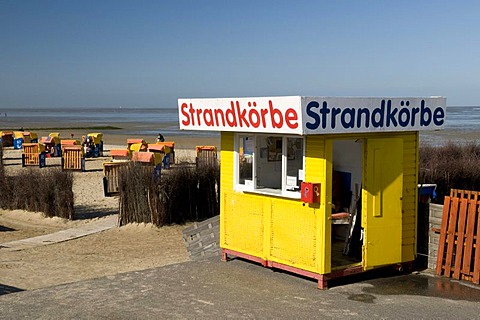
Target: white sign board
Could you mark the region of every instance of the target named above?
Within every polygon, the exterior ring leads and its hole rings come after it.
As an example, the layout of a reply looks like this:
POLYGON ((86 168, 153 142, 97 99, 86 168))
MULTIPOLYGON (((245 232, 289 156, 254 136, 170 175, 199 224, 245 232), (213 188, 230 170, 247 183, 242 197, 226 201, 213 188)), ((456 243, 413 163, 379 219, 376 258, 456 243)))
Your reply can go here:
POLYGON ((446 98, 342 98, 302 97, 303 124, 304 134, 341 133, 391 131, 412 131, 441 129, 445 125, 446 103, 446 98))
POLYGON ((297 97, 275 97, 216 99, 178 99, 180 129, 191 130, 210 130, 225 131, 248 132, 264 132, 277 133, 302 134, 301 108, 301 99, 298 95, 297 97))
POLYGON ((445 123, 446 109, 446 99, 442 97, 418 98, 395 98, 381 97, 377 98, 329 97, 311 97, 289 96, 285 97, 228 98, 216 99, 178 99, 180 130, 200 130, 297 134, 306 135, 311 134, 409 131, 430 130, 442 129, 445 123))

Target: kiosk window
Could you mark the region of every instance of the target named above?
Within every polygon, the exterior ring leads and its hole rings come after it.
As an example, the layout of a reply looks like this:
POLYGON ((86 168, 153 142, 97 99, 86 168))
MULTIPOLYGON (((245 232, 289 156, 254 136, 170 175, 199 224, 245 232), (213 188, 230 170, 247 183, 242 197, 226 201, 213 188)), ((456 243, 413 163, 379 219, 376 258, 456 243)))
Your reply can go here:
POLYGON ((253 164, 254 146, 255 148, 254 139, 252 136, 240 136, 238 142, 238 154, 239 158, 238 173, 239 180, 238 181, 239 184, 248 185, 253 185, 253 175, 252 166, 253 164))
POLYGON ((278 136, 263 134, 251 135, 247 136, 238 134, 236 141, 237 142, 236 151, 238 154, 236 165, 236 190, 279 195, 296 198, 299 197, 300 185, 303 180, 304 156, 304 138, 278 136))
POLYGON ((287 142, 286 171, 286 189, 292 191, 299 191, 301 183, 303 180, 303 138, 287 138, 287 142))

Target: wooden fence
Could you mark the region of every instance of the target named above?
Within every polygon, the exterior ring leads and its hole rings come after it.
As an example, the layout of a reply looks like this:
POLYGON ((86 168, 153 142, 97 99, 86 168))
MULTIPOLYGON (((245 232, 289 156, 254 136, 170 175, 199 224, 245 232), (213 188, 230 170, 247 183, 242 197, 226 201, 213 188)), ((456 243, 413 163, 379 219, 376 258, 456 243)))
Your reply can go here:
POLYGON ((440 234, 437 260, 436 271, 436 275, 442 275, 456 279, 463 279, 479 284, 480 282, 480 243, 479 239, 480 233, 480 192, 452 189, 450 195, 445 197, 440 234))

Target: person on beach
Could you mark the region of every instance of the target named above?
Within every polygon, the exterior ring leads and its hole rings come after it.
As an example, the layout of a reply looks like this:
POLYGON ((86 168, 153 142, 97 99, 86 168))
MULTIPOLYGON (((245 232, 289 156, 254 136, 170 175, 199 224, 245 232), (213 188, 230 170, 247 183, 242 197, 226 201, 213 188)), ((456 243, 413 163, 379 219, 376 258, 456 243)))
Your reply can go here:
POLYGON ((82 139, 83 137, 82 145, 84 149, 85 156, 88 158, 93 156, 93 151, 95 147, 94 141, 92 137, 90 136, 83 136, 82 139))
POLYGON ((157 140, 155 141, 160 142, 164 142, 164 138, 162 134, 160 132, 157 137, 157 140))

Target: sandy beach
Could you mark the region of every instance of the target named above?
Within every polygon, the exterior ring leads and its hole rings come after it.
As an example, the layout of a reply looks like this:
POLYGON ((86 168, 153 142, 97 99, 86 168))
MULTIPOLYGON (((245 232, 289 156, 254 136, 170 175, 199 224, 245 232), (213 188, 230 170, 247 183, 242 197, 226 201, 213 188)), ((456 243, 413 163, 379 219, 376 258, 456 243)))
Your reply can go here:
MULTIPOLYGON (((177 225, 157 228, 149 224, 133 224, 122 227, 117 227, 98 233, 67 241, 16 251, 1 247, 4 243, 52 233, 93 223, 118 213, 118 197, 104 197, 102 180, 103 176, 102 163, 110 160, 109 150, 113 148, 125 148, 127 138, 142 138, 151 143, 155 142, 156 136, 146 137, 109 133, 104 135, 104 157, 86 159, 86 172, 74 172, 74 182, 75 220, 71 221, 58 218, 45 218, 41 213, 18 210, 0 210, 0 293, 3 285, 24 290, 29 290, 94 278, 108 276, 124 272, 147 269, 190 260, 182 236, 182 230, 189 225, 177 225)), ((176 160, 194 161, 195 145, 214 145, 218 147, 220 143, 219 138, 200 138, 179 135, 166 137, 166 141, 175 141, 176 160)), ((21 168, 21 151, 9 147, 4 149, 4 162, 6 173, 11 174, 27 168, 21 168)), ((60 166, 60 158, 47 158, 47 167, 60 166)), ((62 138, 70 138, 71 130, 60 130, 62 138)), ((72 132, 77 140, 87 132, 72 132)), ((37 131, 39 137, 48 135, 48 132, 37 131)), ((34 168, 32 170, 46 170, 34 168)))

